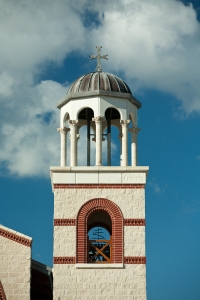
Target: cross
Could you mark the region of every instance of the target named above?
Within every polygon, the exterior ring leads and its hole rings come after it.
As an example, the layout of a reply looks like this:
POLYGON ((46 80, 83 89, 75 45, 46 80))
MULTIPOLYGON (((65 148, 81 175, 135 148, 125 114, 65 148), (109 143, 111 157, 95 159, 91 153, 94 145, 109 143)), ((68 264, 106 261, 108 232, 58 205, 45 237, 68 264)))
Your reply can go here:
POLYGON ((97 65, 96 70, 97 72, 101 72, 102 71, 100 61, 101 58, 108 60, 107 55, 108 57, 108 54, 104 55, 101 56, 101 50, 102 46, 98 47, 99 46, 96 46, 98 55, 94 56, 96 55, 90 55, 90 60, 93 59, 97 58, 97 65))

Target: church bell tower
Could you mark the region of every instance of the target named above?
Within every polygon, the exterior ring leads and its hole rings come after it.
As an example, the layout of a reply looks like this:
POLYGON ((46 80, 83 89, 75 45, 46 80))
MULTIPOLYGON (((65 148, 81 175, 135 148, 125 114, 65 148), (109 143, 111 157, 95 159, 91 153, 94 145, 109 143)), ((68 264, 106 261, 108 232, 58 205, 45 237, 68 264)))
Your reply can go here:
POLYGON ((76 80, 69 89, 66 95, 58 104, 60 111, 60 120, 61 154, 60 166, 50 168, 52 185, 54 196, 54 260, 53 264, 54 290, 54 300, 79 299, 112 299, 119 300, 123 299, 146 300, 146 268, 145 245, 145 186, 148 167, 137 165, 137 136, 139 129, 137 125, 137 110, 141 107, 141 103, 133 96, 127 84, 121 78, 101 70, 100 58, 107 59, 107 55, 101 55, 101 47, 97 47, 97 56, 91 55, 91 59, 96 58, 98 63, 96 71, 84 75, 76 80), (84 150, 77 147, 81 139, 85 140, 85 146, 84 150), (85 162, 85 166, 79 166, 79 155, 85 162), (95 162, 92 158, 94 152, 95 162), (129 167, 128 161, 132 159, 129 167))

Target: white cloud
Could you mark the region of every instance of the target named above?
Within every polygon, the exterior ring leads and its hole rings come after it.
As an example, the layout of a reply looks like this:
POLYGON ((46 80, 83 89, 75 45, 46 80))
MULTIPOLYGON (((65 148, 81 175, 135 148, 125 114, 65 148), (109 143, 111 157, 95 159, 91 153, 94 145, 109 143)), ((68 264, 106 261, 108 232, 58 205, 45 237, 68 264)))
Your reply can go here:
POLYGON ((156 194, 160 193, 161 191, 161 189, 156 179, 154 177, 152 180, 148 182, 148 185, 153 189, 156 194))
POLYGON ((7 97, 12 95, 12 89, 13 81, 14 81, 12 77, 8 74, 6 72, 2 72, 0 75, 0 95, 6 98, 7 97))
POLYGON ((38 65, 46 60, 50 60, 59 62, 64 58, 66 54, 73 50, 80 49, 80 45, 84 46, 85 36, 85 31, 79 16, 70 3, 70 1, 57 1, 49 0, 37 1, 9 0, 1 0, 0 23, 1 30, 0 35, 1 44, 0 51, 0 56, 4 58, 0 60, 0 66, 11 71, 23 72, 27 71, 32 73, 38 65))
POLYGON ((42 68, 48 61, 60 64, 68 53, 81 49, 86 41, 85 36, 86 32, 81 20, 79 14, 69 1, 56 1, 51 0, 37 1, 27 1, 1 0, 0 21, 0 70, 4 70, 0 73, 0 104, 1 122, 0 137, 1 141, 0 156, 0 160, 10 173, 21 176, 40 176, 49 175, 49 165, 59 165, 59 153, 60 137, 56 130, 59 125, 59 111, 56 107, 57 101, 64 96, 67 90, 67 86, 63 86, 59 83, 48 80, 35 84, 34 80, 43 70, 42 68))
POLYGON ((93 44, 103 44, 105 52, 110 54, 108 64, 111 71, 116 72, 123 72, 134 93, 139 88, 153 88, 174 94, 182 103, 182 108, 188 113, 195 111, 200 112, 200 63, 199 59, 200 55, 199 39, 200 33, 200 25, 196 18, 196 13, 192 6, 185 6, 182 2, 171 0, 156 0, 152 1, 142 0, 138 1, 128 0, 124 1, 118 1, 118 6, 109 4, 101 19, 101 26, 92 30, 93 44))
MULTIPOLYGON (((60 138, 56 130, 59 125, 59 112, 56 107, 57 101, 66 93, 67 87, 53 81, 47 80, 35 84, 34 79, 44 71, 46 62, 52 62, 57 65, 62 64, 65 57, 76 50, 85 55, 92 52, 96 45, 102 45, 104 52, 110 54, 106 69, 115 72, 122 72, 133 91, 144 88, 154 88, 174 94, 181 102, 186 114, 195 111, 200 112, 200 64, 199 57, 200 51, 199 42, 200 28, 193 7, 174 0, 120 0, 116 1, 78 0, 57 0, 29 1, 19 0, 0 0, 1 9, 0 14, 0 115, 1 121, 0 136, 1 142, 0 157, 1 164, 5 165, 10 173, 21 176, 27 176, 48 175, 49 165, 58 164, 60 138), (89 22, 95 15, 98 19, 89 22)), ((81 138, 79 147, 83 146, 81 138)), ((94 161, 94 148, 92 152, 94 161)))
POLYGON ((62 86, 58 83, 50 81, 44 81, 39 84, 31 88, 25 87, 21 90, 25 91, 25 95, 18 95, 16 100, 20 99, 20 103, 17 101, 13 101, 10 108, 9 103, 6 111, 6 115, 2 115, 2 125, 0 134, 1 140, 0 160, 6 163, 7 168, 11 174, 16 174, 20 176, 30 175, 29 176, 41 175, 39 176, 49 175, 49 165, 59 165, 59 148, 60 138, 56 130, 59 123, 59 112, 55 105, 55 99, 60 98, 65 94, 67 88, 62 86))

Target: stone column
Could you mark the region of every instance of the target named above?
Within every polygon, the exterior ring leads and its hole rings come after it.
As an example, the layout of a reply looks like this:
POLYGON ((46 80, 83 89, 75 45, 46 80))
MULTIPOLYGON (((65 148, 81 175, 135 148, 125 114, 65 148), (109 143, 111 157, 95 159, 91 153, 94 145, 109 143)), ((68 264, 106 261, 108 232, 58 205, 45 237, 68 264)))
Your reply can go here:
POLYGON ((120 167, 122 164, 122 131, 120 127, 119 132, 118 138, 120 142, 120 167))
POLYGON ((96 129, 96 166, 101 166, 102 164, 102 122, 106 120, 104 119, 106 118, 98 116, 100 117, 96 117, 91 120, 95 121, 96 129))
POLYGON ((137 134, 140 130, 140 128, 134 127, 130 128, 129 130, 131 133, 132 138, 131 147, 131 163, 132 161, 131 165, 133 166, 137 166, 137 134))
POLYGON ((67 147, 66 136, 68 131, 70 131, 70 129, 66 127, 61 127, 63 128, 57 128, 57 132, 58 131, 60 132, 61 140, 61 147, 60 164, 62 166, 66 166, 67 158, 67 147))
POLYGON ((128 164, 128 126, 130 122, 130 120, 122 120, 120 121, 122 128, 122 157, 121 166, 127 166, 128 164))
POLYGON ((78 120, 69 120, 70 130, 71 133, 70 138, 70 166, 77 166, 77 128, 78 120))

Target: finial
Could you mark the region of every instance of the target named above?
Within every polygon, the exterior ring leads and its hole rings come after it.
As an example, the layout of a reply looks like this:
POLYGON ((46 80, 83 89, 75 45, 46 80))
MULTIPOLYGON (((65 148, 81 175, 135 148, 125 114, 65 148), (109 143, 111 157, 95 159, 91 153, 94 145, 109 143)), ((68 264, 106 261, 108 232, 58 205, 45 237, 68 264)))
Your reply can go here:
POLYGON ((101 50, 102 46, 98 47, 99 46, 96 46, 98 55, 94 56, 96 55, 90 55, 90 60, 92 59, 96 59, 97 57, 97 65, 96 70, 97 72, 101 72, 102 71, 100 61, 101 58, 108 60, 108 54, 104 55, 101 56, 101 50))

